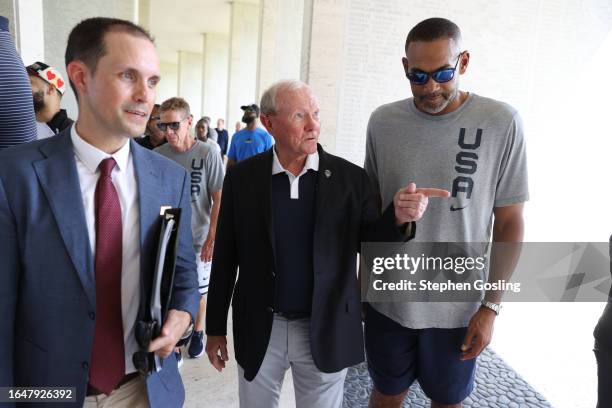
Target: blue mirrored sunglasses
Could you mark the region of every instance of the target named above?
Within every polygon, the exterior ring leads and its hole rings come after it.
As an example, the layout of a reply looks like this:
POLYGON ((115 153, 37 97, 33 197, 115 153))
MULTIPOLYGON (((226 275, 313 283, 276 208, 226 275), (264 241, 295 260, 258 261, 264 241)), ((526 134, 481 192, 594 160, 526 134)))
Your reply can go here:
POLYGON ((413 85, 425 85, 428 81, 430 77, 437 83, 443 83, 451 81, 454 77, 455 72, 457 68, 458 63, 460 59, 464 52, 461 52, 458 57, 455 66, 452 68, 445 68, 432 72, 417 71, 405 73, 407 77, 413 85))

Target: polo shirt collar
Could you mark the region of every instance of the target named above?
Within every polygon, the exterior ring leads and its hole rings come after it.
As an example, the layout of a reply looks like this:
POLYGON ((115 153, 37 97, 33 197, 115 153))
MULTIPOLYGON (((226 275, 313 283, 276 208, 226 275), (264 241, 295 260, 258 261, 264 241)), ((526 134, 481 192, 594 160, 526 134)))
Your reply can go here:
MULTIPOLYGON (((305 165, 300 174, 300 176, 310 170, 318 171, 319 167, 319 154, 317 150, 316 152, 308 155, 306 159, 305 165)), ((279 160, 277 155, 275 146, 272 148, 273 152, 272 175, 274 175, 285 172, 290 174, 290 172, 283 168, 279 160)))

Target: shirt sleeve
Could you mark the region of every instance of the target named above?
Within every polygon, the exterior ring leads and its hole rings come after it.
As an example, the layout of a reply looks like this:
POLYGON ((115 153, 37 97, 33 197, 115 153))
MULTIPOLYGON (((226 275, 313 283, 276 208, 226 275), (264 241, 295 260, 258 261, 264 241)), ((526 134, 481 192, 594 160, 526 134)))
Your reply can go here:
POLYGON ((236 153, 236 146, 235 148, 236 137, 237 133, 235 133, 232 138, 231 141, 229 150, 227 154, 228 158, 233 160, 237 160, 236 153))
POLYGON ((224 175, 224 169, 223 162, 220 155, 216 149, 214 150, 210 150, 206 161, 207 165, 207 189, 209 193, 213 193, 221 190, 223 185, 224 175))
POLYGON ((36 140, 36 131, 35 116, 33 106, 32 92, 29 81, 23 62, 16 51, 12 36, 8 31, 8 20, 0 15, 0 79, 0 127, 0 149, 36 140))
POLYGON ((520 203, 527 201, 529 197, 528 188, 528 181, 526 151, 522 121, 518 113, 515 113, 509 126, 507 140, 499 171, 499 176, 495 196, 494 207, 500 207, 520 203))

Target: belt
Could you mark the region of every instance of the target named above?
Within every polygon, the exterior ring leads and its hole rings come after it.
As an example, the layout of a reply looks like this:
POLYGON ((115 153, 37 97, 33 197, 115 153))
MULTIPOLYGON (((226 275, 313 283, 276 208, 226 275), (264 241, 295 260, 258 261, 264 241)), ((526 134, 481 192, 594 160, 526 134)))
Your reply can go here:
MULTIPOLYGON (((138 377, 139 373, 138 372, 134 372, 126 375, 122 378, 115 389, 116 389, 124 385, 130 381, 138 377)), ((91 386, 88 382, 87 387, 86 397, 87 396, 96 396, 104 393, 91 386)))
POLYGON ((280 312, 277 314, 288 320, 296 320, 300 319, 309 318, 310 317, 310 313, 304 312, 280 312))

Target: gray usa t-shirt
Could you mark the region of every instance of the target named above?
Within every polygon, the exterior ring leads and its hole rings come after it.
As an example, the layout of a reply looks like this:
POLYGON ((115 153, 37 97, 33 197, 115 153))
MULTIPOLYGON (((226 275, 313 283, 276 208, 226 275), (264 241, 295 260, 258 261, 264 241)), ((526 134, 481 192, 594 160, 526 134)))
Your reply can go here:
POLYGON ((223 164, 218 149, 211 145, 197 140, 190 150, 183 152, 177 152, 167 143, 155 149, 156 152, 178 163, 188 171, 191 181, 191 202, 192 216, 191 223, 195 253, 200 253, 209 230, 212 205, 212 193, 222 190, 224 174, 223 164))
MULTIPOLYGON (((368 123, 366 147, 365 169, 382 200, 382 209, 391 203, 396 192, 413 181, 419 187, 429 187, 445 189, 451 192, 451 198, 431 198, 423 218, 418 221, 414 242, 490 242, 494 207, 501 207, 528 201, 528 189, 525 144, 521 120, 516 110, 507 104, 471 93, 458 109, 446 115, 435 116, 422 113, 415 107, 413 97, 381 106, 373 112, 368 123)), ((468 326, 470 319, 479 307, 479 303, 461 302, 382 302, 371 305, 377 310, 406 327, 415 328, 452 328, 468 326)))

